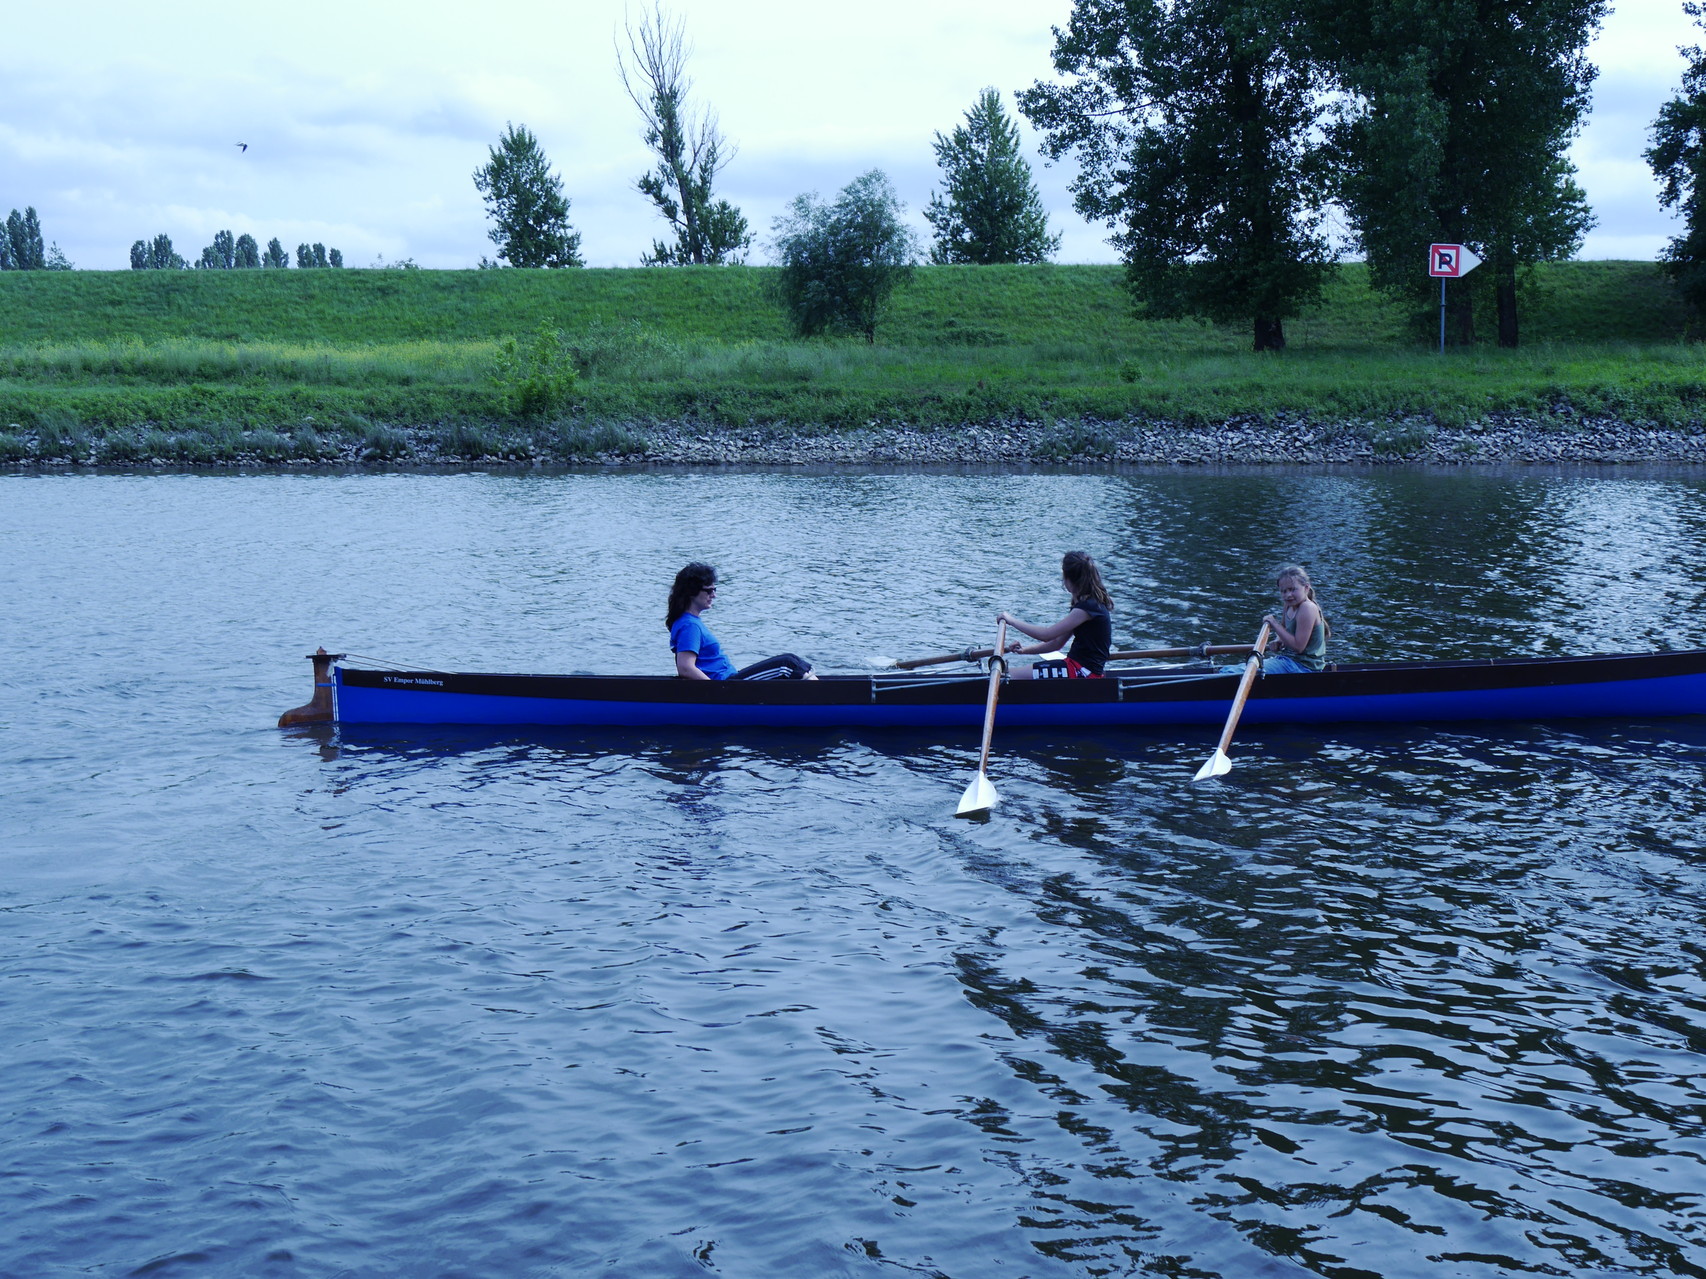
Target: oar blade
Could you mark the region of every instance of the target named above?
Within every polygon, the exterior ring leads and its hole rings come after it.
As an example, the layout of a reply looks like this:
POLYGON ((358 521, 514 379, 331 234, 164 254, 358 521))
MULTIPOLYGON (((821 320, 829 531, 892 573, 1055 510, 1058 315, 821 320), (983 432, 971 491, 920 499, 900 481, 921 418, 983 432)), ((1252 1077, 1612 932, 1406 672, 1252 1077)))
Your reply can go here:
POLYGON ((994 807, 999 798, 995 789, 984 773, 980 771, 974 777, 961 797, 955 816, 968 816, 987 811, 994 807))
POLYGON ((1230 759, 1223 750, 1216 748, 1209 760, 1204 763, 1194 776, 1193 780, 1200 781, 1228 773, 1232 766, 1230 759))

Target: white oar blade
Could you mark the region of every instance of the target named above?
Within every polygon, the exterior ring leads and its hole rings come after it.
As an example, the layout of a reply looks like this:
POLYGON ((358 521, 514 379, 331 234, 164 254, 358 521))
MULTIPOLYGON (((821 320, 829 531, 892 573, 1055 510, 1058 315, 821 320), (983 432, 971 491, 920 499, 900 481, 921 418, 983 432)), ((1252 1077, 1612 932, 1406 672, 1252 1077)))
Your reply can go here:
POLYGON ((965 816, 987 811, 995 806, 999 798, 995 789, 984 773, 978 772, 961 797, 955 816, 965 816))
POLYGON ((1230 759, 1221 749, 1216 748, 1209 760, 1200 768, 1194 776, 1193 780, 1199 781, 1214 777, 1223 775, 1230 771, 1232 766, 1230 759))

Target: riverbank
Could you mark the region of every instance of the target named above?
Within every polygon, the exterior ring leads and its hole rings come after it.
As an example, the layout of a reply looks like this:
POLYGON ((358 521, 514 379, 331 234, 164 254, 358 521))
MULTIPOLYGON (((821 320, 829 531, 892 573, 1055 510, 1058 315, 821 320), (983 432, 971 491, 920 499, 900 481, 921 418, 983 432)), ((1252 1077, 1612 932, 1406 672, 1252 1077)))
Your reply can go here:
POLYGON ((1694 460, 1706 417, 1706 349, 1684 340, 1684 318, 1673 289, 1652 262, 1550 264, 1524 290, 1523 346, 1509 351, 1485 344, 1437 354, 1413 316, 1371 290, 1359 263, 1341 268, 1320 304, 1288 324, 1288 350, 1255 355, 1242 331, 1135 316, 1118 267, 924 267, 880 328, 877 342, 789 339, 765 293, 768 268, 567 271, 81 272, 0 274, 0 466, 428 465, 491 461, 555 464, 927 462, 1294 462, 1534 460, 1694 460))
POLYGON ((826 466, 996 464, 1017 465, 1324 465, 1572 463, 1706 465, 1706 428, 1559 416, 1547 420, 1499 413, 1458 426, 1423 418, 1323 422, 1300 418, 1243 418, 1206 426, 1163 421, 1022 420, 933 429, 877 424, 832 431, 755 426, 711 429, 682 421, 633 428, 610 424, 567 424, 535 429, 370 426, 362 431, 234 432, 190 438, 157 432, 119 433, 54 442, 24 436, 3 468, 10 471, 173 468, 382 469, 417 467, 595 465, 616 468, 671 466, 826 466))

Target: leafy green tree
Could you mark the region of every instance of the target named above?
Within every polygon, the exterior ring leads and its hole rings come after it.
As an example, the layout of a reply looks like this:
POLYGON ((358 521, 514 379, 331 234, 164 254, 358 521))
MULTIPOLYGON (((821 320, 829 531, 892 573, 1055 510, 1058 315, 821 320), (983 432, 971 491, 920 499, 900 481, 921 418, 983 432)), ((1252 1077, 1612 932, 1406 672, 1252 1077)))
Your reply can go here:
POLYGON ((215 233, 212 244, 204 248, 199 259, 195 265, 197 269, 233 269, 236 265, 235 238, 229 230, 223 230, 215 233))
POLYGON ((31 206, 21 213, 16 209, 11 210, 4 227, 5 253, 0 262, 8 270, 38 270, 47 268, 47 252, 36 210, 31 206))
MULTIPOLYGON (((1693 313, 1697 324, 1706 319, 1706 212, 1701 203, 1706 194, 1706 52, 1696 45, 1681 49, 1688 62, 1678 95, 1665 104, 1653 126, 1652 144, 1644 155, 1661 184, 1661 206, 1678 211, 1683 219, 1683 233, 1671 240, 1661 255, 1664 265, 1693 313)), ((1706 6, 1691 0, 1682 7, 1698 24, 1706 28, 1706 6)))
POLYGON ((263 268, 278 269, 288 268, 290 264, 289 256, 278 239, 274 237, 269 241, 261 263, 263 268))
POLYGON ((557 268, 584 265, 578 253, 580 235, 568 225, 569 201, 562 193, 562 180, 552 172, 536 137, 526 127, 510 124, 497 145, 489 149, 489 161, 474 172, 473 179, 495 224, 488 234, 498 250, 498 258, 512 267, 557 268))
POLYGON ((340 269, 344 267, 344 260, 340 250, 333 248, 328 251, 328 265, 332 268, 340 269))
POLYGON ((753 239, 744 216, 727 200, 712 200, 713 181, 735 154, 721 133, 714 113, 696 111, 687 104, 692 84, 685 71, 688 53, 683 24, 658 4, 637 28, 625 23, 627 52, 618 45, 618 70, 625 90, 642 116, 644 141, 657 158, 657 167, 637 180, 637 189, 652 201, 673 231, 673 242, 655 241, 651 254, 641 257, 645 265, 725 264, 741 262, 753 239))
POLYGON ((258 243, 252 235, 246 233, 236 239, 234 250, 234 266, 239 269, 259 269, 261 265, 261 258, 258 243))
POLYGON ((167 269, 176 270, 185 269, 189 264, 175 252, 169 235, 162 233, 152 240, 140 239, 130 247, 130 269, 167 269))
MULTIPOLYGON (((1537 262, 1567 257, 1577 249, 1594 219, 1564 153, 1588 111, 1594 70, 1584 53, 1608 6, 1605 0, 1374 0, 1353 6, 1312 0, 1316 49, 1334 67, 1349 104, 1331 130, 1341 161, 1337 194, 1376 285, 1394 296, 1426 301, 1434 291, 1423 264, 1429 242, 1467 243, 1483 257, 1496 304, 1500 346, 1518 345, 1518 273, 1537 262)), ((1474 342, 1473 277, 1448 295, 1457 342, 1474 342)))
POLYGON ((1249 322, 1257 351, 1284 348, 1284 321, 1317 298, 1334 262, 1319 216, 1326 164, 1318 137, 1318 72, 1296 40, 1296 5, 1282 0, 1076 0, 1067 29, 1057 29, 1053 64, 1067 84, 1038 83, 1019 95, 1020 108, 1045 135, 1044 153, 1054 160, 1074 152, 1081 170, 1072 185, 1078 211, 1113 228, 1133 292, 1151 313, 1167 316, 1198 315, 1220 323, 1249 322))
POLYGON ((1029 164, 1023 156, 1018 128, 1005 112, 998 90, 986 88, 949 137, 937 133, 933 143, 945 190, 932 198, 924 214, 936 232, 930 259, 937 264, 1036 263, 1046 261, 1059 247, 1061 237, 1049 235, 1047 219, 1029 164))
POLYGON ((788 213, 775 220, 776 255, 782 269, 775 278, 775 295, 801 337, 831 332, 858 333, 874 344, 877 322, 896 288, 910 281, 918 253, 916 238, 902 220, 903 209, 886 175, 874 169, 851 182, 832 203, 823 203, 815 193, 801 194, 790 204, 788 213))

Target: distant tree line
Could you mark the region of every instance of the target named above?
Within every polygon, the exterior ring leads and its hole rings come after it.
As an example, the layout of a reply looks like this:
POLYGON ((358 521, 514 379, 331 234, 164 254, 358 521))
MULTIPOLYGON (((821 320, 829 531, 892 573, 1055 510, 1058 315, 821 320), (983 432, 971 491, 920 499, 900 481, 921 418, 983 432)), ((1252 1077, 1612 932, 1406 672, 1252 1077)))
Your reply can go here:
MULTIPOLYGON (((1586 118, 1596 72, 1585 52, 1610 6, 1606 0, 1074 0, 1066 25, 1055 30, 1054 78, 1019 93, 1018 108, 1041 133, 1046 157, 1076 163, 1071 186, 1076 211, 1110 229, 1136 303, 1144 312, 1247 326, 1255 350, 1283 350, 1286 322, 1317 301, 1347 252, 1364 257, 1374 287, 1425 315, 1437 293, 1423 256, 1430 242, 1467 243, 1487 265, 1447 290, 1451 340, 1469 346, 1490 307, 1500 345, 1518 345, 1520 284, 1536 264, 1573 255, 1595 220, 1565 152, 1586 118)), ((745 216, 716 190, 737 149, 693 93, 685 25, 657 0, 616 37, 615 64, 653 163, 634 183, 668 228, 640 261, 657 266, 742 264, 755 241, 745 216)), ((922 256, 886 176, 872 170, 828 202, 802 193, 773 225, 773 254, 782 268, 775 295, 800 333, 852 333, 872 341, 884 305, 922 256)), ((1046 262, 1060 247, 999 91, 986 88, 952 131, 933 138, 942 184, 925 209, 934 264, 1046 262)), ((487 207, 497 257, 481 267, 569 268, 584 265, 563 182, 528 127, 511 122, 472 178, 487 207)), ((1665 266, 1706 321, 1706 53, 1693 46, 1679 95, 1660 113, 1646 158, 1660 180, 1662 204, 1681 213, 1686 229, 1666 250, 1665 266)), ((191 264, 162 236, 132 245, 134 269, 277 269, 291 265, 283 245, 221 231, 191 264)), ((0 237, 0 266, 20 270, 55 265, 31 210, 13 213, 0 237)), ((342 266, 338 250, 303 243, 294 253, 297 268, 342 266)), ((1706 27, 1706 3, 1683 0, 1683 9, 1706 27)))
MULTIPOLYGON (((212 243, 203 249, 193 264, 175 252, 169 235, 161 234, 150 240, 138 239, 130 248, 130 266, 132 270, 233 269, 282 269, 290 266, 290 258, 278 238, 271 239, 263 253, 254 237, 246 233, 236 237, 227 229, 215 233, 212 243)), ((295 263, 298 268, 343 268, 342 252, 319 243, 297 246, 295 263)))
MULTIPOLYGON (((641 136, 657 163, 634 184, 670 227, 671 239, 656 241, 641 263, 662 266, 739 264, 755 239, 739 209, 714 194, 714 181, 736 153, 711 111, 693 104, 687 67, 690 51, 683 22, 656 1, 637 23, 626 21, 616 47, 617 75, 641 119, 641 136)), ((926 215, 938 231, 932 261, 978 263, 1043 261, 1057 249, 1012 121, 1005 116, 997 90, 987 89, 951 137, 935 136, 946 187, 926 215)), ((488 235, 497 248, 497 261, 481 260, 481 267, 580 267, 580 236, 569 223, 570 203, 535 134, 512 122, 472 177, 494 223, 488 235)), ((836 206, 817 206, 815 194, 800 197, 776 227, 795 248, 777 250, 790 273, 801 269, 799 234, 808 223, 824 227, 828 209, 866 204, 878 187, 893 201, 886 177, 868 174, 852 183, 836 206)), ((867 318, 849 320, 853 328, 868 334, 867 318)), ((900 244, 886 244, 878 257, 893 257, 900 244)))
POLYGON ((15 208, 0 227, 0 270, 69 270, 73 267, 56 245, 45 245, 38 216, 34 207, 28 207, 21 213, 15 208))
MULTIPOLYGON (((743 214, 713 190, 716 178, 735 153, 712 112, 692 104, 685 26, 658 2, 637 23, 626 22, 616 49, 618 75, 641 120, 641 134, 656 164, 635 182, 671 230, 640 259, 645 266, 740 265, 755 239, 743 214)), ((776 258, 783 268, 773 294, 801 335, 848 332, 874 342, 878 319, 895 289, 906 283, 921 253, 887 177, 874 169, 851 182, 832 203, 803 193, 774 224, 776 258)), ((946 263, 1038 262, 1057 250, 1013 121, 1004 114, 998 92, 988 88, 950 137, 935 136, 946 188, 926 213, 937 232, 931 260, 946 263)), ((480 267, 564 268, 583 265, 563 186, 533 132, 512 122, 472 177, 493 223, 488 236, 497 248, 496 262, 481 258, 480 267)))

